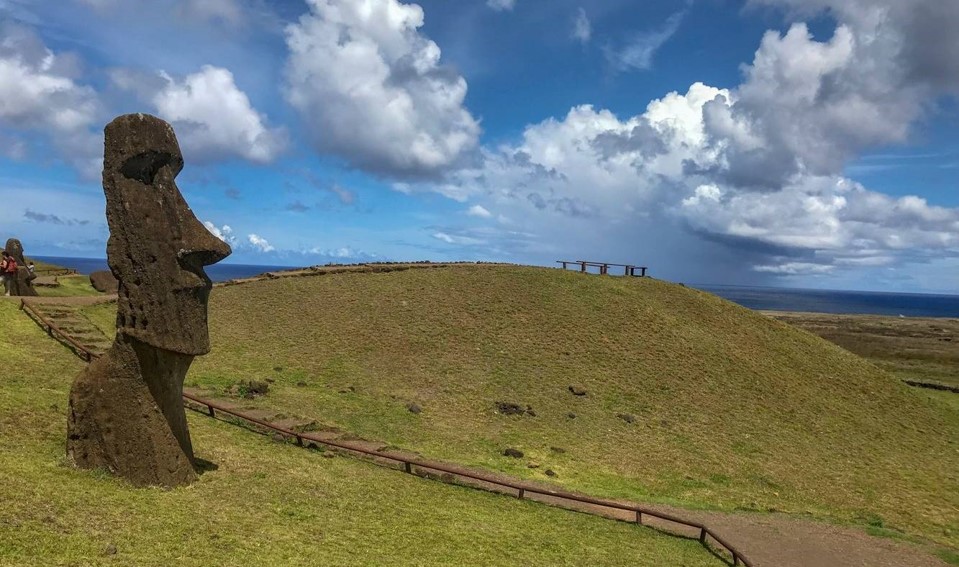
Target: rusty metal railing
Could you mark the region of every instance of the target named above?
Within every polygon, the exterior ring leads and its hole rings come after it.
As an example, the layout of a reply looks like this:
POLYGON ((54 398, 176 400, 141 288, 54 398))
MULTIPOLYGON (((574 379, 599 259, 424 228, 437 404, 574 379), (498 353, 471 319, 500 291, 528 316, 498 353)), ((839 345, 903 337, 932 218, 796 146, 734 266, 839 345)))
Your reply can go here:
POLYGON ((26 313, 46 331, 48 335, 64 343, 79 356, 89 363, 99 356, 87 348, 61 329, 54 323, 50 321, 25 300, 21 300, 20 305, 20 309, 26 313))
MULTIPOLYGON (((643 525, 643 515, 698 531, 698 541, 708 548, 711 542, 715 542, 730 555, 734 566, 755 567, 742 552, 703 523, 684 519, 674 515, 642 506, 617 502, 563 491, 553 490, 529 483, 518 482, 479 472, 455 467, 445 463, 435 462, 373 450, 356 444, 323 438, 306 432, 299 432, 278 426, 215 402, 184 393, 183 397, 187 408, 217 419, 217 412, 224 414, 280 435, 285 439, 292 440, 299 446, 307 446, 312 443, 370 457, 376 460, 397 463, 409 474, 415 474, 414 467, 426 472, 434 471, 516 492, 517 498, 523 499, 533 495, 539 495, 555 501, 574 503, 631 513, 633 518, 632 523, 643 525), (204 407, 206 411, 199 411, 194 405, 204 407)), ((21 301, 21 308, 51 336, 55 334, 81 358, 89 362, 100 356, 75 340, 41 314, 25 301, 21 301)))
POLYGON ((280 435, 284 438, 294 441, 298 446, 305 446, 310 442, 399 464, 408 473, 413 474, 415 468, 427 471, 435 471, 515 491, 518 499, 523 499, 534 493, 555 500, 572 502, 616 510, 630 512, 635 519, 633 523, 642 524, 643 515, 697 530, 699 541, 705 545, 709 543, 710 538, 729 553, 734 564, 752 567, 752 563, 735 547, 704 524, 680 518, 674 515, 641 506, 628 504, 545 488, 532 484, 508 480, 495 476, 451 466, 447 464, 392 454, 341 441, 325 439, 307 432, 299 432, 278 426, 215 402, 184 393, 184 399, 207 409, 202 411, 188 405, 194 411, 216 418, 217 412, 228 415, 280 435))

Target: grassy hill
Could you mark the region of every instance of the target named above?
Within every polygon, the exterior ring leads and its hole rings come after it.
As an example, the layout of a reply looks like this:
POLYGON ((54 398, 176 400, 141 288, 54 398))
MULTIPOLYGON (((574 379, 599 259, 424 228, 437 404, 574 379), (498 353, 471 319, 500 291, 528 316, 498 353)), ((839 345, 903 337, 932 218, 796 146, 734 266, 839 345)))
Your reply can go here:
POLYGON ((67 391, 83 364, 16 310, 16 302, 0 300, 0 348, 4 353, 5 367, 0 387, 0 566, 84 565, 193 566, 218 565, 519 565, 684 565, 702 567, 721 564, 695 542, 664 536, 652 530, 411 477, 352 459, 335 458, 274 442, 239 428, 190 414, 190 426, 198 456, 218 465, 190 487, 171 490, 133 488, 104 473, 75 470, 64 462, 67 391))
MULTIPOLYGON (((594 494, 723 509, 776 510, 912 534, 955 546, 959 541, 959 413, 941 401, 912 390, 868 362, 817 337, 705 293, 652 279, 603 278, 540 268, 461 266, 447 269, 282 279, 216 289, 210 302, 214 352, 196 362, 187 382, 223 395, 239 379, 273 380, 269 395, 250 402, 250 407, 270 407, 435 457, 557 483, 594 494), (533 411, 507 416, 496 405, 503 402, 533 411), (524 452, 522 460, 501 455, 508 446, 524 452), (569 392, 570 385, 587 391, 582 397, 569 392), (406 409, 413 402, 423 409, 419 415, 406 409)), ((89 313, 107 330, 114 324, 109 306, 89 313)))

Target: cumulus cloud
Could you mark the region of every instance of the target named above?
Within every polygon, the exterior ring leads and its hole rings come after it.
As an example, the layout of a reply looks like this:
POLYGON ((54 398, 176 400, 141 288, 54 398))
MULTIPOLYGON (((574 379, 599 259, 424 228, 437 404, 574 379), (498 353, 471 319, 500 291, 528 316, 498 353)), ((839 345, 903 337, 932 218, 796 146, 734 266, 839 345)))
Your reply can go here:
POLYGON ((622 72, 633 70, 647 70, 651 68, 655 54, 678 30, 686 14, 685 12, 677 12, 669 17, 659 29, 636 34, 623 44, 618 46, 605 46, 604 51, 607 61, 613 70, 622 72))
POLYGON ((487 6, 496 11, 511 11, 514 9, 516 0, 487 0, 487 6))
MULTIPOLYGON (((513 219, 561 252, 591 242, 612 254, 633 254, 637 243, 656 237, 657 248, 666 244, 665 232, 675 241, 686 239, 689 257, 695 248, 728 249, 740 267, 771 275, 830 274, 848 268, 883 267, 959 256, 959 209, 933 206, 919 197, 892 197, 869 189, 842 174, 848 160, 868 148, 908 142, 911 127, 930 111, 939 97, 959 94, 959 65, 914 46, 927 40, 915 28, 927 27, 942 40, 941 52, 952 53, 959 48, 959 37, 935 30, 959 27, 959 11, 934 0, 913 3, 816 0, 812 8, 829 8, 838 21, 833 34, 816 40, 803 22, 792 23, 784 33, 767 32, 736 89, 719 89, 696 82, 685 93, 673 92, 649 103, 644 112, 627 118, 587 105, 575 107, 562 119, 550 119, 528 126, 518 142, 483 151, 481 163, 426 188, 513 219)), ((455 232, 447 228, 433 237, 456 245, 455 232)), ((803 1, 763 1, 805 10, 803 1)), ((424 188, 406 185, 407 192, 424 188)), ((495 245, 496 235, 484 239, 495 245)))
POLYGON ((268 163, 274 160, 285 147, 287 138, 284 129, 267 127, 267 118, 255 110, 246 94, 236 86, 232 73, 227 69, 206 65, 199 72, 188 75, 179 81, 164 72, 153 76, 126 70, 115 70, 112 74, 113 83, 121 88, 133 91, 154 105, 160 117, 172 123, 184 148, 195 160, 206 161, 237 157, 258 163, 268 163))
POLYGON ((266 239, 254 233, 248 235, 248 242, 257 251, 264 253, 272 252, 276 250, 266 239))
MULTIPOLYGON (((64 156, 84 174, 95 176, 100 168, 98 136, 89 129, 99 119, 101 112, 100 102, 96 92, 90 87, 77 82, 79 62, 74 55, 54 53, 28 28, 7 22, 0 24, 0 125, 17 130, 39 132, 48 137, 64 156)), ((19 142, 19 147, 13 155, 24 155, 25 147, 19 142)))
POLYGON ((573 21, 571 37, 583 44, 587 43, 591 40, 592 30, 591 23, 584 9, 580 7, 577 12, 576 16, 573 21))
POLYGON ((353 260, 372 260, 378 258, 377 254, 368 253, 362 250, 355 249, 347 246, 336 248, 329 248, 315 247, 307 250, 303 250, 302 254, 309 255, 317 255, 340 260, 350 259, 353 260))
POLYGON ((423 10, 417 4, 404 4, 394 0, 369 0, 361 3, 344 0, 308 0, 310 12, 287 28, 286 40, 290 52, 286 75, 286 98, 300 114, 317 151, 339 155, 350 164, 376 173, 405 177, 431 176, 455 164, 464 153, 476 146, 480 130, 478 123, 464 106, 467 82, 453 70, 440 64, 440 48, 419 31, 424 22, 423 10))
POLYGON ((236 238, 233 233, 233 229, 228 225, 224 225, 221 227, 217 227, 212 221, 204 221, 203 224, 212 234, 221 240, 231 245, 231 246, 236 244, 236 238))

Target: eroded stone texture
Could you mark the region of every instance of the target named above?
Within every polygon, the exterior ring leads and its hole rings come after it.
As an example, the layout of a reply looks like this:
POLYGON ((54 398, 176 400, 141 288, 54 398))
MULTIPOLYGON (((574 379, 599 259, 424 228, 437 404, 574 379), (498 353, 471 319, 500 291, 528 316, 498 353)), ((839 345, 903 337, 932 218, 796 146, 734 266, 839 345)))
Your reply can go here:
POLYGON ((183 485, 195 479, 192 447, 182 402, 182 383, 194 356, 208 353, 207 302, 212 285, 202 268, 230 255, 230 247, 210 233, 195 217, 173 181, 184 165, 174 131, 168 123, 149 115, 137 114, 118 117, 106 127, 103 179, 110 236, 107 247, 108 263, 118 282, 117 338, 109 351, 78 375, 70 395, 67 450, 74 463, 83 468, 106 468, 138 485, 183 485))
POLYGON ((92 287, 102 293, 108 293, 110 294, 117 293, 119 282, 110 271, 96 271, 90 274, 89 279, 92 287))
POLYGON ((29 272, 24 255, 22 243, 17 239, 11 238, 7 240, 4 250, 15 258, 18 267, 16 276, 11 283, 10 288, 11 296, 37 296, 38 294, 34 288, 32 282, 37 276, 29 272))

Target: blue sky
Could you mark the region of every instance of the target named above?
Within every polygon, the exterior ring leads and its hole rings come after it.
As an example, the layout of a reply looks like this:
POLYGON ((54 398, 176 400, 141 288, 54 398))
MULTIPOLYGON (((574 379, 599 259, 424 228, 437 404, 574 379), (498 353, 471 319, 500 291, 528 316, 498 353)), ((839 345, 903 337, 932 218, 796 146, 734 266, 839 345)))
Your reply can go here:
POLYGON ((117 114, 146 111, 173 123, 187 163, 177 182, 200 220, 235 249, 229 262, 291 265, 379 260, 489 260, 547 265, 567 257, 646 264, 657 277, 690 282, 959 293, 959 36, 959 3, 919 0, 907 7, 897 0, 549 0, 425 0, 417 4, 389 0, 0 0, 0 197, 4 204, 3 233, 23 239, 28 255, 103 257, 107 234, 99 176, 103 126, 117 114))

